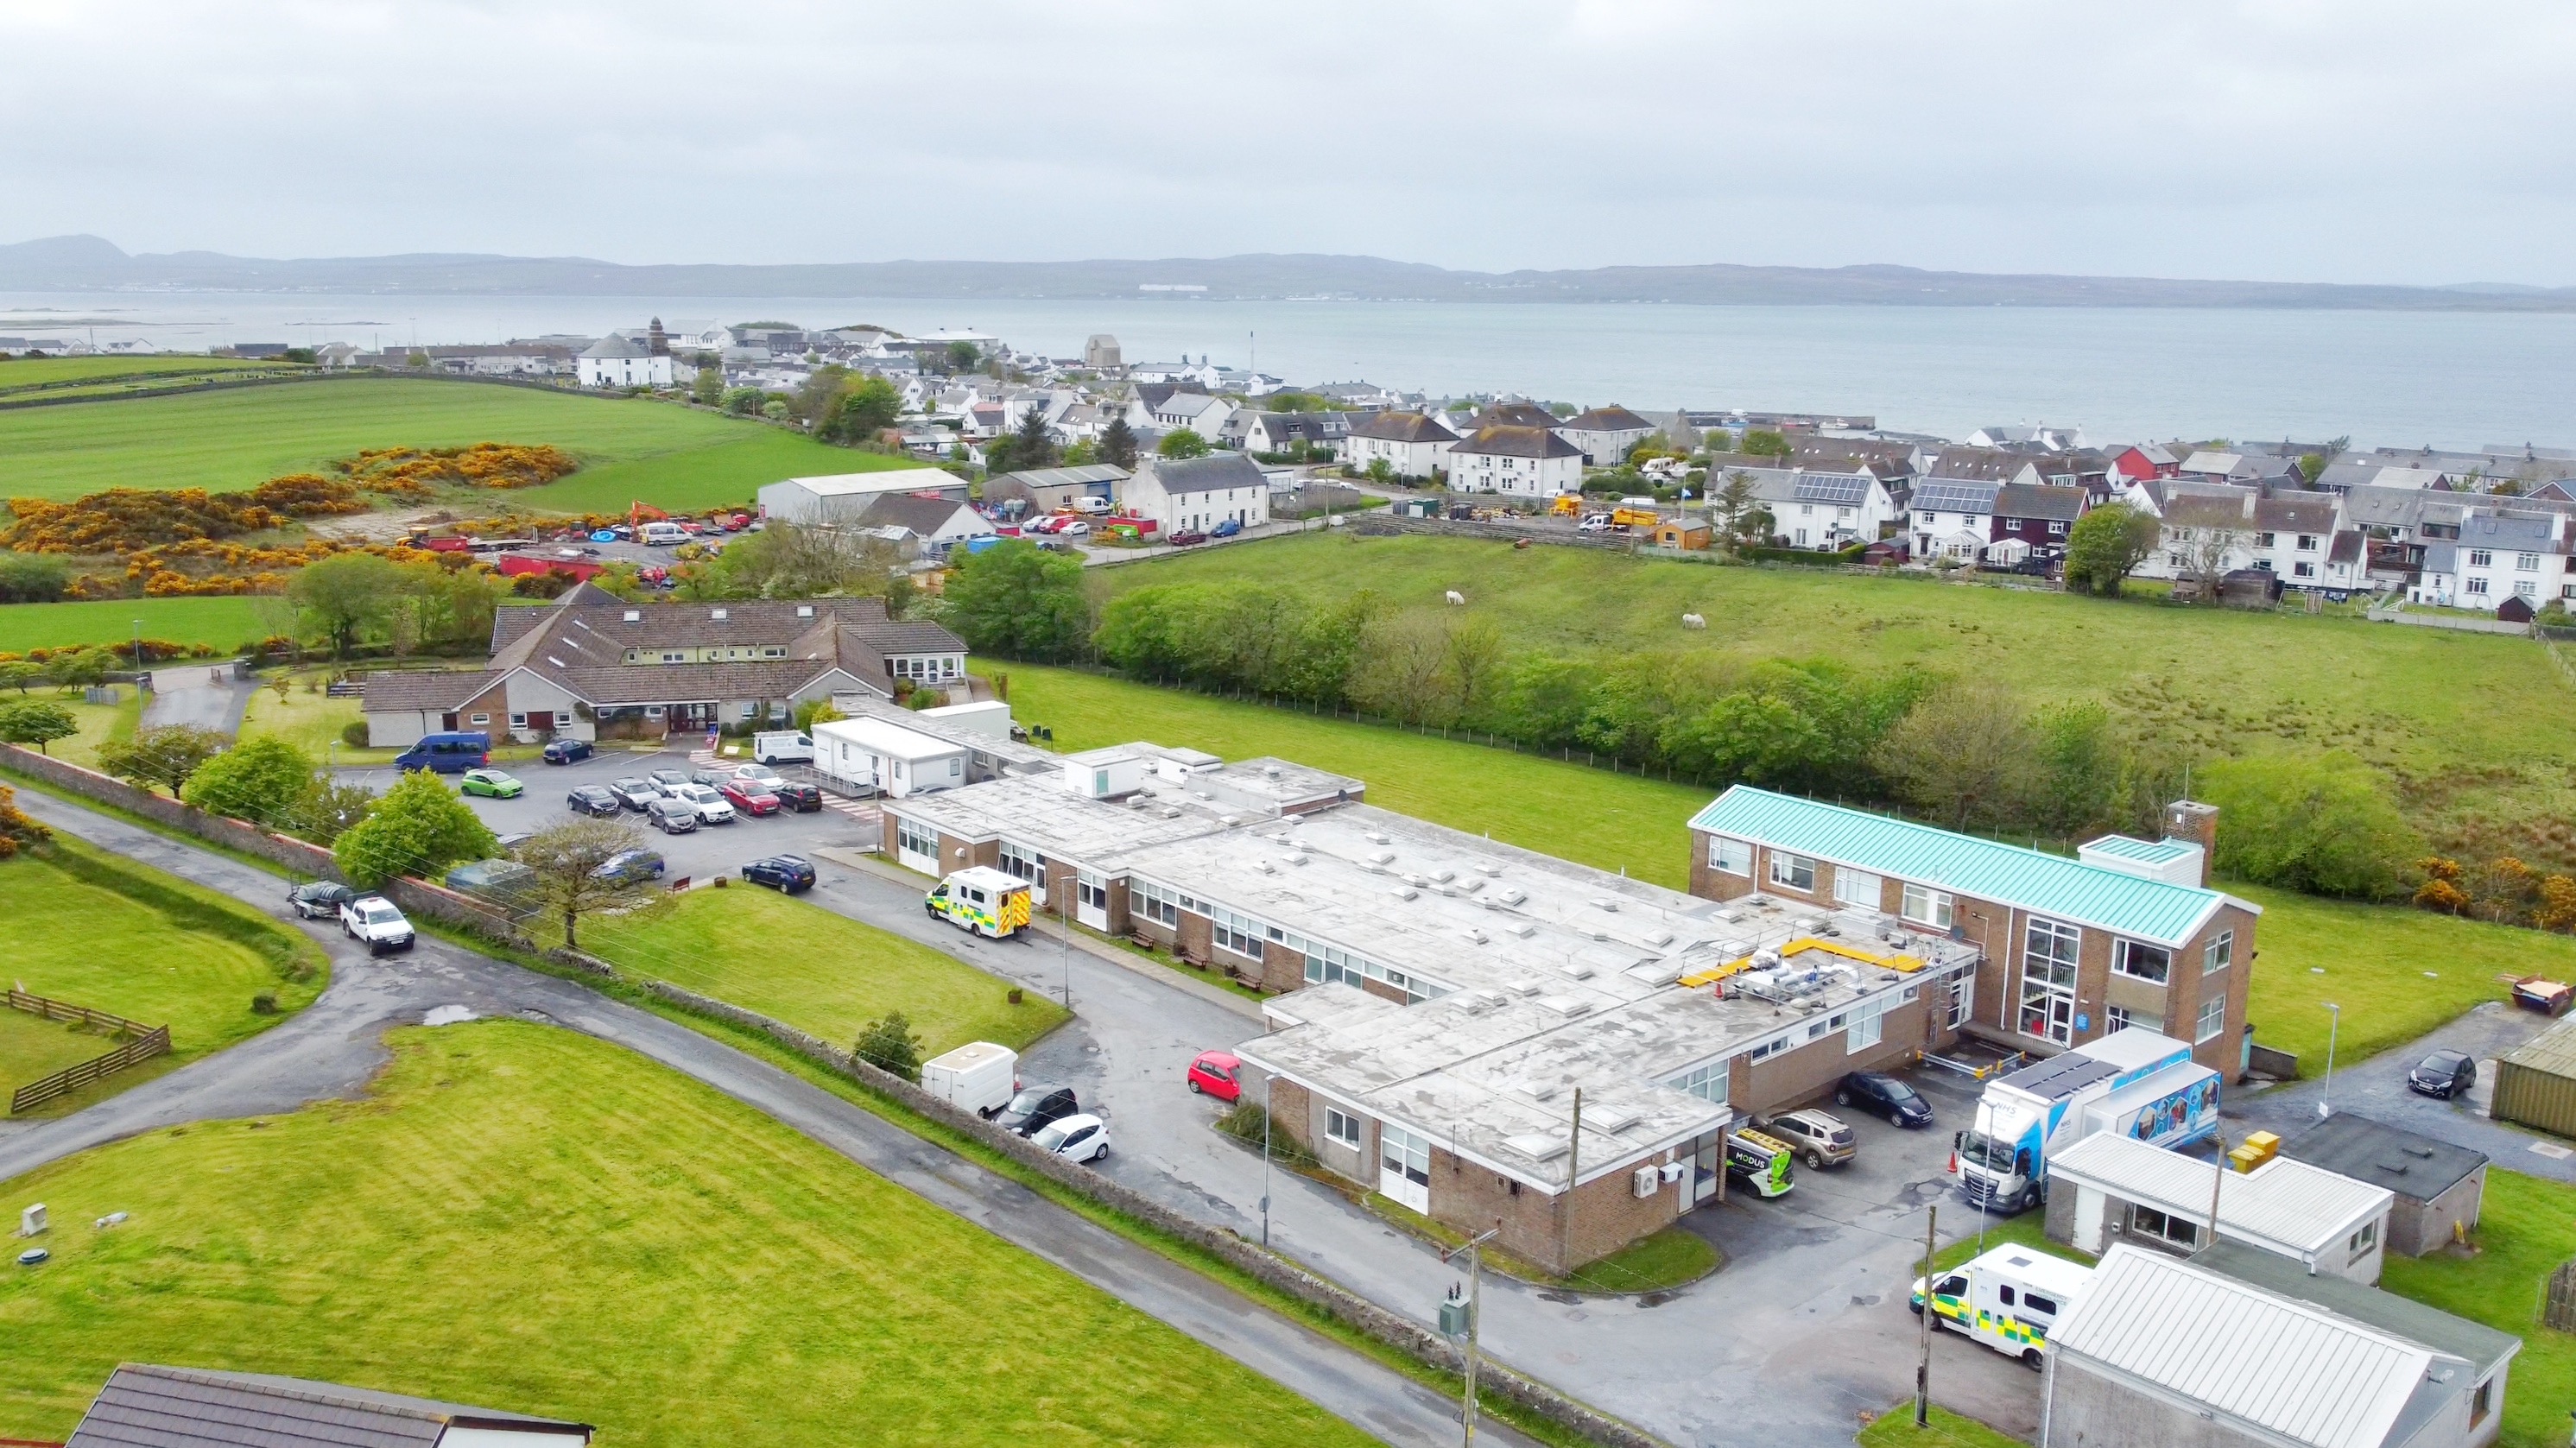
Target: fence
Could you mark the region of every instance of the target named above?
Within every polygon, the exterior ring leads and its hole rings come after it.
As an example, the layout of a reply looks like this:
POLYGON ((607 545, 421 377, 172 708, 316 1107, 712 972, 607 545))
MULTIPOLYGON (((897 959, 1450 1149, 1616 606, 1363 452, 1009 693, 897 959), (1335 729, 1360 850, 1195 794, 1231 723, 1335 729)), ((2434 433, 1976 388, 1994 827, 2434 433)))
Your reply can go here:
POLYGON ((2562 1331, 2576 1332, 2576 1260, 2558 1265, 2547 1280, 2543 1319, 2545 1326, 2562 1331))
POLYGON ((101 1027, 134 1039, 101 1055, 15 1089, 10 1104, 12 1115, 32 1109, 140 1062, 169 1052, 172 1048, 168 1026, 151 1026, 109 1013, 12 989, 5 996, 7 1006, 50 1020, 76 1021, 88 1026, 101 1027))

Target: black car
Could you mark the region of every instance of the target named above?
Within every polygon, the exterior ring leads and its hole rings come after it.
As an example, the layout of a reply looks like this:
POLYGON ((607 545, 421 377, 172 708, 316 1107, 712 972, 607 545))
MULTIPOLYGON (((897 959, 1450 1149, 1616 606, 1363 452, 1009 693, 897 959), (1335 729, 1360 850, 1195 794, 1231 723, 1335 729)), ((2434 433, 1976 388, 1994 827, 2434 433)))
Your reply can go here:
POLYGON ((2411 1069, 2407 1077, 2408 1088, 2416 1093, 2447 1100, 2470 1088, 2476 1082, 2477 1068, 2474 1058, 2460 1051, 2445 1049, 2430 1054, 2411 1069))
POLYGON ((662 798, 654 801, 646 811, 648 823, 669 834, 693 832, 698 828, 701 817, 698 808, 689 801, 672 798, 662 798))
POLYGON ((815 812, 823 809, 823 795, 819 788, 810 784, 780 782, 769 790, 778 799, 783 809, 795 812, 815 812))
POLYGON ((667 868, 664 857, 657 852, 646 849, 630 849, 613 855, 592 871, 593 877, 623 884, 635 884, 661 877, 667 868))
POLYGON ((1918 1092, 1902 1080, 1882 1072, 1861 1071, 1847 1074, 1837 1088, 1834 1097, 1837 1106, 1867 1109, 1904 1128, 1928 1127, 1934 1120, 1931 1104, 1918 1092))
POLYGON ((548 764, 569 764, 589 757, 595 752, 591 742, 576 739, 556 739, 545 745, 541 752, 541 759, 548 764))
POLYGON ((613 781, 608 787, 609 791, 625 808, 640 811, 648 809, 652 801, 662 797, 660 789, 649 780, 629 777, 613 781))
POLYGON ((812 887, 816 881, 816 873, 812 864, 801 856, 782 854, 749 862, 740 868, 741 877, 748 883, 770 886, 790 895, 812 887))
POLYGON ((1022 1136, 1029 1136, 1056 1120, 1079 1113, 1080 1108, 1073 1088, 1040 1086, 1021 1089, 994 1119, 995 1123, 1022 1136))
POLYGON ((593 816, 610 817, 622 815, 624 808, 618 797, 607 788, 596 784, 579 786, 569 792, 567 798, 568 807, 574 812, 593 816))
POLYGON ((355 892, 345 885, 333 881, 317 879, 296 887, 290 891, 288 898, 299 917, 308 919, 337 918, 343 904, 355 897, 355 892))

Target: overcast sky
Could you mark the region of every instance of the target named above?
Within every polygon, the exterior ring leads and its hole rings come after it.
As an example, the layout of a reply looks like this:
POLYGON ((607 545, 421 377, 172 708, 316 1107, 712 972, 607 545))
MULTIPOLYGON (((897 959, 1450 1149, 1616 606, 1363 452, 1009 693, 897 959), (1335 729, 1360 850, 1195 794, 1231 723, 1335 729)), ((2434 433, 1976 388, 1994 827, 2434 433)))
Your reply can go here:
POLYGON ((1817 0, 1807 3, 1153 3, 457 3, 165 4, 0 0, 0 49, 18 86, 0 153, 0 240, 92 231, 130 250, 309 256, 440 250, 658 261, 1025 260, 1328 250, 1486 269, 1719 261, 2304 280, 2576 284, 2576 126, 2567 119, 2576 5, 2534 3, 1941 3, 1817 0))

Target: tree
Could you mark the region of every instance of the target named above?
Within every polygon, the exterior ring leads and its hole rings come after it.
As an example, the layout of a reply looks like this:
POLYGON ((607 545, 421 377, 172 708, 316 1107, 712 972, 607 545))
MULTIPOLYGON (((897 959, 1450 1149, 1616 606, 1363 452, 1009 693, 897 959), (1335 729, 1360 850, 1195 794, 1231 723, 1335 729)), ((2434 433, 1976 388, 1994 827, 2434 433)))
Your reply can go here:
POLYGON ((810 732, 817 724, 844 719, 846 715, 839 710, 827 695, 806 700, 796 706, 793 715, 794 727, 800 732, 810 732))
POLYGON ((810 427, 819 429, 826 418, 837 410, 842 398, 853 386, 853 373, 845 366, 835 363, 814 368, 797 390, 790 404, 794 415, 810 427))
POLYGON ((49 602, 61 599, 69 586, 70 568, 62 558, 34 553, 0 552, 0 602, 49 602))
POLYGON ((2377 899, 2401 895, 2403 866, 2421 853, 2415 833, 2385 794, 2377 773, 2350 753, 2333 751, 2311 756, 2260 755, 2214 761, 2201 769, 2201 796, 2224 810, 2215 863, 2220 870, 2253 881, 2311 893, 2377 899))
POLYGON ((2160 547, 2162 522, 2154 515, 2125 503, 2113 502, 2089 510, 2071 526, 2063 571, 2069 587, 2104 596, 2118 597, 2124 579, 2160 547))
POLYGON ((866 1025, 857 1040, 853 1054, 859 1059, 907 1081, 919 1082, 922 1040, 911 1032, 908 1020, 903 1013, 896 1011, 866 1025))
POLYGON ((2181 527, 2173 530, 2176 549, 2181 558, 2181 574, 2194 582, 2198 600, 2214 604, 2223 602, 2223 584, 2230 563, 2247 542, 2247 533, 2239 527, 2220 525, 2181 527))
POLYGON ((405 581, 396 565, 377 554, 350 551, 320 559, 297 572, 288 586, 288 594, 305 618, 332 640, 335 656, 345 658, 363 633, 382 622, 405 581))
POLYGON ((1757 535, 1756 518, 1765 519, 1758 531, 1759 535, 1767 536, 1768 523, 1756 493, 1756 481, 1750 472, 1738 469, 1730 472, 1713 500, 1713 506, 1723 537, 1730 547, 1753 541, 1757 535))
POLYGON ((353 884, 367 889, 404 876, 431 876, 459 862, 489 857, 497 851, 497 839, 472 810, 429 770, 407 771, 360 821, 339 835, 332 850, 344 876, 353 884))
POLYGON ((1088 639, 1090 621, 1089 606, 1083 592, 1081 562, 1077 557, 1045 551, 1025 539, 1004 539, 999 545, 957 561, 943 590, 939 617, 976 651, 1038 661, 1057 661, 1075 657, 1088 639))
POLYGON ((537 832, 519 845, 514 857, 535 872, 528 892, 542 913, 561 917, 564 948, 578 950, 577 927, 583 916, 631 904, 644 898, 643 877, 602 871, 612 856, 644 846, 641 830, 620 820, 585 818, 565 822, 537 832))
POLYGON ((1138 456, 1138 444, 1133 432, 1123 415, 1113 417, 1103 430, 1098 447, 1100 460, 1107 464, 1131 470, 1135 467, 1138 456))
POLYGON ((1039 469, 1056 466, 1059 453, 1040 406, 1031 406, 1024 411, 1020 421, 1009 438, 1009 459, 1007 468, 995 463, 994 471, 1039 469))
POLYGON ((860 443, 874 440, 878 433, 894 424, 901 410, 901 396, 887 377, 871 374, 861 378, 835 400, 823 420, 820 433, 826 440, 847 443, 860 443))
POLYGON ((728 413, 739 416, 751 416, 757 414, 768 399, 766 393, 758 387, 738 386, 725 389, 721 396, 722 407, 728 413))
POLYGON ((1164 435, 1156 446, 1157 456, 1169 459, 1186 459, 1204 456, 1211 450, 1203 437, 1193 429, 1181 426, 1164 435))
POLYGON ((16 744, 37 743, 41 752, 49 754, 49 742, 78 733, 78 721, 69 709, 61 705, 41 700, 21 697, 0 705, 0 741, 16 744))
POLYGON ((1878 748, 1876 764, 1905 801, 1961 830, 1973 823, 1991 824, 2013 815, 2029 784, 2029 764, 2035 741, 2023 710, 2007 690, 1989 681, 1951 685, 1928 696, 1891 729, 1878 748))
POLYGON ((255 736, 213 756, 197 769, 185 783, 180 796, 187 803, 213 814, 282 826, 298 802, 316 787, 315 761, 294 745, 274 736, 255 736))
POLYGON ((952 372, 968 372, 977 368, 982 362, 982 355, 974 343, 961 339, 950 342, 946 350, 945 359, 952 372))
POLYGON ((1747 429, 1742 434, 1738 449, 1743 453, 1754 456, 1770 456, 1785 459, 1793 456, 1793 448, 1783 433, 1773 429, 1747 429))
POLYGON ((2301 453, 2295 459, 2293 465, 2302 480, 2312 486, 2329 462, 2329 457, 2321 453, 2301 453))
POLYGON ((855 531, 772 520, 760 531, 732 539, 721 556, 692 570, 692 597, 781 599, 885 594, 900 562, 896 549, 884 539, 855 531))
POLYGON ((102 771, 146 788, 164 787, 176 798, 192 774, 230 742, 220 733, 190 725, 171 725, 142 729, 131 740, 104 742, 96 752, 102 771))
POLYGON ((699 405, 714 407, 722 405, 724 390, 724 377, 720 366, 703 360, 697 364, 691 385, 691 399, 699 405))
POLYGON ((366 817, 378 797, 368 788, 317 777, 313 788, 293 804, 277 822, 277 826, 293 836, 318 845, 331 846, 348 829, 366 817))

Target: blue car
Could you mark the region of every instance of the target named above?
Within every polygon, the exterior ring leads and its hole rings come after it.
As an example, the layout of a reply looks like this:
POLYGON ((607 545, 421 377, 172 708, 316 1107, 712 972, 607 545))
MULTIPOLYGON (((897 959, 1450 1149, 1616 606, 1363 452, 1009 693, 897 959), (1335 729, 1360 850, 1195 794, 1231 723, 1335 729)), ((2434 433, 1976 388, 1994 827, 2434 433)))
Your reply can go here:
POLYGON ((1230 518, 1221 521, 1209 530, 1210 536, 1222 538, 1235 536, 1241 532, 1243 525, 1237 520, 1230 518))

